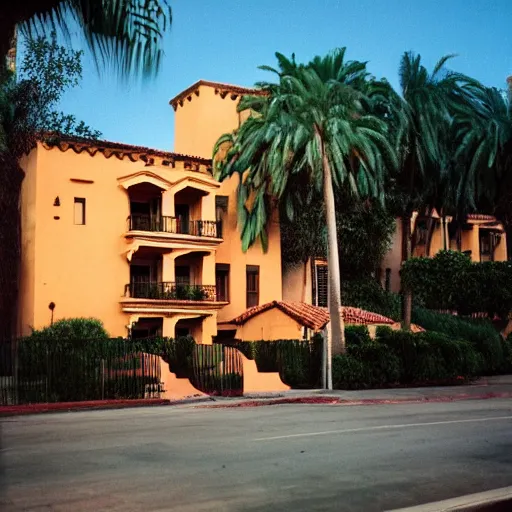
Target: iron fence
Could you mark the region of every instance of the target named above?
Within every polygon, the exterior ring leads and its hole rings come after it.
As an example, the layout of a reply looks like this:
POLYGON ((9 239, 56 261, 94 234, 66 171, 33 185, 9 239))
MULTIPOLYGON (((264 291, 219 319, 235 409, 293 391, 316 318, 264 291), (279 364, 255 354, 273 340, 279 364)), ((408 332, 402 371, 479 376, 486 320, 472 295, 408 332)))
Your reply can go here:
POLYGON ((0 380, 0 405, 98 400, 128 399, 158 397, 161 390, 160 383, 160 358, 156 355, 143 352, 140 343, 130 340, 119 339, 103 340, 63 340, 31 338, 18 340, 9 344, 2 344, 2 360, 0 380), (4 355, 8 352, 12 355, 6 365, 4 355), (3 345, 10 346, 6 350, 3 345))
POLYGON ((216 344, 212 345, 196 345, 193 352, 192 365, 192 371, 189 377, 192 384, 198 389, 203 392, 211 395, 234 396, 241 396, 243 393, 243 364, 241 354, 236 348, 216 344))
POLYGON ((247 357, 255 361, 259 372, 278 372, 285 383, 293 388, 314 388, 319 386, 321 381, 322 349, 323 342, 320 335, 312 340, 285 340, 245 342, 241 341, 223 342, 225 345, 236 348, 247 357))
POLYGON ((171 282, 156 282, 144 281, 142 282, 135 282, 125 285, 125 296, 133 298, 141 298, 157 300, 180 300, 203 301, 216 301, 216 289, 215 285, 190 285, 171 282))
POLYGON ((174 234, 180 234, 212 238, 222 238, 222 221, 217 221, 199 220, 187 221, 176 217, 166 216, 155 216, 144 214, 133 214, 128 217, 128 229, 131 231, 135 230, 139 231, 160 232, 174 234))

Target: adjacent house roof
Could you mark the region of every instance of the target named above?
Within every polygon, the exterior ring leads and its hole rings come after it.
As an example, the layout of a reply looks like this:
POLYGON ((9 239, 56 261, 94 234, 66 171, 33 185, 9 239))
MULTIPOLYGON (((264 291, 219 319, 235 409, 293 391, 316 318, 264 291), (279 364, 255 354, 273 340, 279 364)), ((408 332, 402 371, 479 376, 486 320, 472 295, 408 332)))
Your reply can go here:
POLYGON ((229 93, 232 100, 236 100, 239 96, 250 95, 265 95, 266 93, 260 89, 240 86, 204 80, 201 79, 190 86, 178 94, 168 102, 177 111, 178 105, 183 106, 184 100, 187 99, 191 101, 194 95, 199 96, 199 86, 205 86, 210 87, 215 89, 215 94, 219 94, 224 99, 229 93))
MULTIPOLYGON (((240 315, 226 324, 243 325, 250 319, 264 312, 274 308, 278 309, 305 327, 317 331, 323 329, 328 322, 330 317, 327 309, 300 302, 274 301, 268 303, 250 308, 240 315)), ((384 316, 357 308, 351 307, 342 307, 342 311, 345 322, 349 325, 394 324, 393 320, 384 316)))
POLYGON ((211 159, 165 151, 142 146, 137 146, 128 144, 102 140, 94 140, 77 137, 73 137, 56 134, 45 134, 40 137, 41 144, 48 149, 56 147, 64 152, 70 149, 79 154, 85 151, 93 156, 97 153, 101 153, 107 158, 114 156, 121 160, 126 157, 133 161, 141 160, 145 162, 150 162, 151 158, 156 157, 162 159, 165 165, 169 165, 174 166, 175 161, 180 161, 185 163, 185 167, 190 167, 198 171, 198 165, 204 165, 209 171, 211 168, 211 159))

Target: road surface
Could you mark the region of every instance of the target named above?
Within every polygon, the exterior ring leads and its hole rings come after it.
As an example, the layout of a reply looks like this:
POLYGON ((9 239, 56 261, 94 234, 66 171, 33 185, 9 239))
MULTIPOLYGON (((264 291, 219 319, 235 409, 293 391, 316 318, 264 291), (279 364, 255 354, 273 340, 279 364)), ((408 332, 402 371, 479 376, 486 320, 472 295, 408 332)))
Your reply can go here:
POLYGON ((205 511, 353 511, 374 512, 416 505, 512 485, 512 404, 510 400, 494 399, 447 403, 367 406, 291 405, 230 409, 217 409, 170 407, 65 413, 6 418, 2 422, 2 444, 0 450, 0 508, 1 512, 22 511, 141 511, 145 512, 168 511, 192 512, 205 511))

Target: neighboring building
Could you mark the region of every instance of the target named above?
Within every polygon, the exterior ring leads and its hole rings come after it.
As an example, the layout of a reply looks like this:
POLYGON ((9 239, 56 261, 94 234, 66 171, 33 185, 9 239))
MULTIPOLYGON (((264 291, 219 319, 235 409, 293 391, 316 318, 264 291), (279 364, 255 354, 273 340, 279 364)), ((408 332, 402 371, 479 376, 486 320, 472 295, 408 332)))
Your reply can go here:
MULTIPOLYGON (((476 214, 469 214, 464 224, 457 226, 452 217, 441 218, 435 209, 430 216, 420 216, 416 211, 411 221, 412 241, 412 253, 414 257, 426 257, 433 256, 441 250, 448 249, 466 252, 474 262, 487 261, 507 261, 507 249, 506 234, 502 224, 492 215, 476 214)), ((323 307, 327 306, 328 294, 327 288, 328 278, 327 261, 316 258, 289 268, 285 268, 283 274, 283 301, 300 301, 323 307)), ((402 259, 402 219, 396 219, 396 226, 390 248, 384 257, 377 279, 385 290, 395 292, 400 292, 400 271, 402 259)))
MULTIPOLYGON (((302 302, 284 301, 273 301, 249 309, 229 322, 230 328, 234 330, 233 338, 245 341, 264 340, 299 339, 303 338, 310 339, 314 334, 322 332, 331 318, 327 309, 302 302)), ((370 312, 354 307, 342 307, 341 309, 345 325, 364 325, 368 327, 370 335, 374 336, 377 326, 388 326, 395 329, 399 328, 395 321, 382 315, 370 312)))
POLYGON ((219 135, 237 128, 243 118, 236 110, 240 93, 251 90, 200 81, 172 101, 176 111, 176 153, 110 142, 64 138, 41 141, 21 163, 26 175, 22 188, 22 254, 18 330, 21 335, 50 324, 49 303, 55 303, 53 318, 94 317, 101 319, 111 336, 185 335, 191 333, 197 341, 209 343, 217 333, 217 323, 233 318, 250 307, 282 298, 280 235, 277 217, 270 228, 269 250, 265 255, 258 243, 246 253, 242 253, 236 213, 236 177, 219 184, 211 174, 211 152, 219 135))
MULTIPOLYGON (((414 257, 430 257, 445 249, 455 250, 467 253, 473 262, 490 261, 507 261, 507 249, 506 234, 503 226, 493 215, 471 214, 467 216, 466 222, 458 226, 451 216, 447 216, 443 218, 434 210, 430 216, 414 214, 411 222, 412 240, 412 253, 414 257)), ((384 257, 381 269, 381 282, 384 288, 397 293, 400 289, 400 277, 399 273, 402 259, 402 219, 396 219, 396 228, 389 251, 384 257)))

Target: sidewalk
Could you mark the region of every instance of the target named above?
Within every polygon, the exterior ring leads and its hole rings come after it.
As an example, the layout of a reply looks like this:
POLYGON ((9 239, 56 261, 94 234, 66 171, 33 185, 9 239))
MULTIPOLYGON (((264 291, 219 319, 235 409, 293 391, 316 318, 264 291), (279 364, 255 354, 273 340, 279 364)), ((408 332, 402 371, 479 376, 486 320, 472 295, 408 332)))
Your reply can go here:
POLYGON ((341 390, 292 390, 275 393, 261 393, 247 394, 243 397, 194 397, 173 401, 161 399, 135 400, 120 400, 56 403, 33 404, 9 406, 0 406, 0 417, 55 412, 72 412, 70 411, 161 406, 216 408, 249 407, 286 404, 326 404, 344 406, 436 402, 500 398, 512 398, 512 375, 481 378, 470 385, 438 387, 406 388, 378 389, 353 391, 341 390))
POLYGON ((504 376, 486 377, 482 378, 469 385, 437 387, 403 388, 377 389, 350 391, 344 390, 292 390, 276 393, 267 393, 249 394, 239 398, 215 398, 215 404, 202 405, 202 407, 236 407, 290 403, 329 403, 341 405, 364 405, 410 403, 433 402, 446 402, 460 400, 501 398, 512 398, 512 375, 502 375, 504 376))

